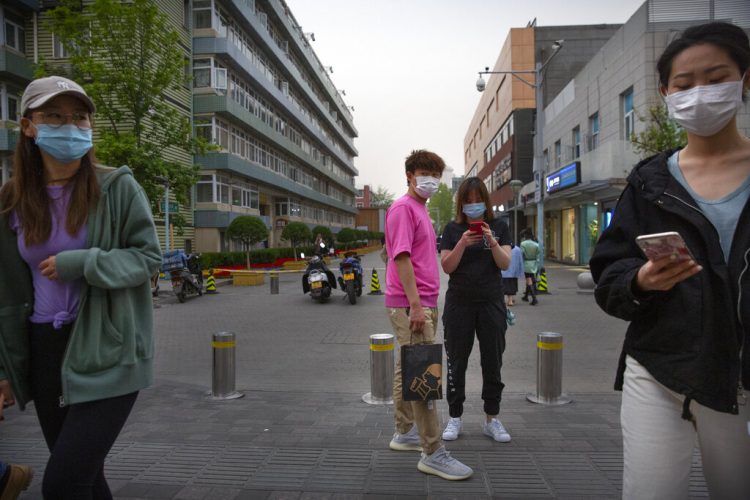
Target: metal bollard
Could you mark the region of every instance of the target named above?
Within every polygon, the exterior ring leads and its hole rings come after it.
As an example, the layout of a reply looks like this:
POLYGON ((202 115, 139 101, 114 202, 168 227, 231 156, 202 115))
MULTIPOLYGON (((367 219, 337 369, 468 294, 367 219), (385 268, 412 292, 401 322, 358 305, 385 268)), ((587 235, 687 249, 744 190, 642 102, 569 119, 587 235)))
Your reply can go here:
POLYGON ((279 273, 275 271, 269 272, 270 289, 270 293, 274 295, 279 294, 279 273))
POLYGON ((213 334, 212 344, 213 352, 212 375, 212 391, 208 394, 210 399, 220 400, 241 398, 245 395, 235 390, 235 355, 236 345, 235 334, 231 332, 220 332, 213 334))
POLYGON ((393 390, 394 364, 394 336, 391 334, 375 334, 370 336, 370 347, 371 391, 363 395, 362 400, 366 403, 373 405, 388 405, 393 404, 392 394, 393 390))
POLYGON ((552 332, 542 332, 537 335, 537 383, 536 394, 527 394, 527 399, 534 403, 549 405, 559 405, 568 403, 572 400, 562 393, 562 368, 563 338, 561 334, 552 332))

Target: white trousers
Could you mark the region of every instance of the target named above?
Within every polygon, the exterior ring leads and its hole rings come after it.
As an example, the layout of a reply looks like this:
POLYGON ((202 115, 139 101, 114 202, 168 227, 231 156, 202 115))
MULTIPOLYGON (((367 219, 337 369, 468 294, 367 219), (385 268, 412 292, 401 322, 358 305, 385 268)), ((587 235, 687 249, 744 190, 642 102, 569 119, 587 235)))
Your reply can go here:
POLYGON ((696 437, 700 449, 704 474, 712 500, 737 499, 750 499, 750 393, 745 391, 745 404, 739 407, 739 416, 718 412, 691 401, 690 408, 696 423, 681 419, 684 396, 671 391, 655 380, 639 362, 627 356, 621 410, 624 459, 623 486, 623 498, 627 500, 666 499, 682 500, 688 497, 689 478, 696 437))

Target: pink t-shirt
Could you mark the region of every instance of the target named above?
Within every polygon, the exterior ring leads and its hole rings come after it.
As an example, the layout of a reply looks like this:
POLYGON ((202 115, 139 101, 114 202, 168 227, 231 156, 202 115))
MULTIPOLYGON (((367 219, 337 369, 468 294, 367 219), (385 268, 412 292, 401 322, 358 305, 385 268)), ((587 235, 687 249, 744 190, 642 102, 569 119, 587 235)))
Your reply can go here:
POLYGON ((440 283, 436 251, 436 236, 426 206, 407 194, 398 199, 391 205, 386 214, 385 232, 386 236, 386 248, 390 265, 387 266, 387 286, 385 300, 386 307, 403 308, 409 307, 409 302, 402 285, 393 258, 404 252, 409 254, 413 265, 418 293, 423 307, 437 307, 440 283))

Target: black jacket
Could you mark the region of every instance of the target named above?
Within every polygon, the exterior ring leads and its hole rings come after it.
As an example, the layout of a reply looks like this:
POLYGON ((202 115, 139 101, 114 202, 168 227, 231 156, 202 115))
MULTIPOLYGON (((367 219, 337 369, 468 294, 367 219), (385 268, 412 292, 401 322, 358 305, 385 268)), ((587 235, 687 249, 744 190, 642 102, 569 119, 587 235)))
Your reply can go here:
POLYGON ((728 262, 724 258, 717 232, 689 194, 668 171, 667 161, 672 152, 665 152, 640 162, 633 170, 617 205, 610 226, 602 233, 589 265, 597 285, 595 295, 597 303, 607 313, 630 322, 620 359, 615 388, 621 390, 626 354, 637 360, 661 383, 670 389, 686 396, 685 409, 690 399, 718 411, 736 414, 739 385, 750 388, 750 333, 750 246, 750 203, 746 204, 739 219, 728 262), (639 268, 647 261, 634 240, 640 235, 667 231, 678 231, 703 270, 668 291, 634 295, 632 285, 639 268))

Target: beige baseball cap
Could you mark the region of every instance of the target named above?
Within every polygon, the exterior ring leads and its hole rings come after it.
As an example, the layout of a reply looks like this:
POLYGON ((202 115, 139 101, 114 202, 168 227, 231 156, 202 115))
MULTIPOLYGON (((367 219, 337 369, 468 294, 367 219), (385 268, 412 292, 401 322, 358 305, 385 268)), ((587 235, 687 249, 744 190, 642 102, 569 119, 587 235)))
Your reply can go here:
POLYGON ((38 108, 57 96, 62 95, 71 95, 78 98, 85 103, 91 113, 96 111, 94 103, 79 84, 69 79, 59 76, 51 76, 34 80, 25 88, 21 102, 21 114, 24 115, 28 110, 32 110, 38 108))

